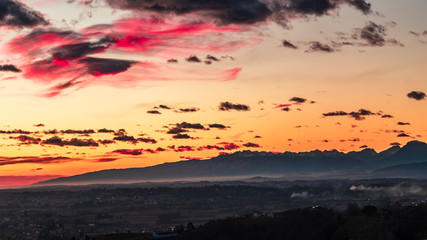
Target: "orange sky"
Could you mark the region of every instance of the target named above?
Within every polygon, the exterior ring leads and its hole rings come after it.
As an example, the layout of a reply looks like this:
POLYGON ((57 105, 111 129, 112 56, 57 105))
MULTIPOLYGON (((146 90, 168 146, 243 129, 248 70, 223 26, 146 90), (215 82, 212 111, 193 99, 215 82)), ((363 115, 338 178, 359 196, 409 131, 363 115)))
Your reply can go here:
POLYGON ((64 2, 51 0, 1 0, 0 4, 19 6, 16 11, 9 11, 6 18, 0 18, 0 108, 2 115, 0 122, 0 178, 5 179, 0 186, 27 184, 59 175, 66 176, 110 168, 140 167, 194 158, 205 159, 223 153, 245 150, 280 152, 322 150, 358 151, 366 147, 381 151, 389 148, 391 143, 405 143, 414 139, 427 142, 427 111, 425 71, 427 64, 427 30, 425 26, 427 3, 422 0, 407 1, 389 0, 367 1, 281 0, 282 10, 273 9, 269 1, 254 0, 229 2, 213 6, 208 3, 196 4, 198 0, 170 1, 163 11, 154 10, 145 0, 135 5, 126 5, 127 1, 116 2, 109 0, 64 2), (181 4, 188 4, 185 12, 179 11, 181 4), (113 131, 98 133, 103 128, 113 131), (29 21, 21 20, 24 14, 29 21))

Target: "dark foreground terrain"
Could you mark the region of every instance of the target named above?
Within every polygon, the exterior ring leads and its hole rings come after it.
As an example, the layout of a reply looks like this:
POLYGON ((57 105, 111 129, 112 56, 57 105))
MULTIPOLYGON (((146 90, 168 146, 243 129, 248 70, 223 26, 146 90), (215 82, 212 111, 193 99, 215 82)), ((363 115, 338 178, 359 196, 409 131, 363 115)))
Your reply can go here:
POLYGON ((128 185, 102 185, 71 187, 52 187, 6 190, 0 190, 0 239, 153 239, 153 231, 180 233, 178 238, 187 239, 424 239, 425 235, 427 212, 424 204, 427 194, 427 181, 410 179, 329 180, 313 181, 273 181, 261 178, 255 178, 247 181, 221 182, 189 182, 132 184, 128 185))

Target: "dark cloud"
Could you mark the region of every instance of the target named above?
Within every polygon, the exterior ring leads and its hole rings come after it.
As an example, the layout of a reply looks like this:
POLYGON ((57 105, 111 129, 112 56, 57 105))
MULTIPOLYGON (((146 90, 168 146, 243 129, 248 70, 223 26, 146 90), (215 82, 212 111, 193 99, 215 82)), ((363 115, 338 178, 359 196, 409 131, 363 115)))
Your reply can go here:
POLYGON ((411 137, 407 134, 405 133, 401 133, 396 136, 398 137, 411 137))
POLYGON ((288 112, 291 110, 289 107, 285 107, 280 110, 288 112))
POLYGON ((143 153, 144 149, 116 149, 118 150, 114 150, 113 153, 116 153, 126 155, 135 155, 133 156, 141 155, 143 153))
POLYGON ((298 47, 290 42, 286 40, 282 40, 284 41, 282 42, 283 46, 289 48, 294 49, 298 49, 298 47))
POLYGON ((86 57, 88 58, 81 59, 78 61, 85 64, 87 68, 87 72, 92 75, 97 76, 108 74, 115 74, 126 71, 133 65, 137 63, 136 61, 123 60, 115 59, 104 58, 100 58, 86 57))
POLYGON ((37 124, 33 124, 34 127, 44 127, 45 125, 41 123, 37 124))
POLYGON ((209 124, 209 127, 212 128, 224 129, 229 128, 229 127, 222 124, 218 124, 214 123, 215 124, 209 124))
POLYGON ((367 145, 363 145, 358 148, 368 148, 368 146, 367 145))
POLYGON ((15 129, 13 130, 9 131, 11 130, 6 131, 4 130, 0 130, 0 134, 22 134, 26 135, 28 134, 32 134, 33 132, 23 130, 19 129, 15 129))
POLYGON ((176 127, 169 129, 170 130, 166 133, 169 134, 176 134, 184 132, 188 132, 189 131, 179 127, 176 127))
POLYGON ((42 141, 41 140, 40 138, 35 138, 25 135, 20 135, 16 137, 8 137, 11 139, 15 139, 19 141, 23 144, 38 144, 42 141))
POLYGON ((401 144, 397 142, 394 142, 389 144, 392 146, 400 146, 401 144))
POLYGON ((0 73, 1 71, 10 72, 14 72, 19 73, 17 72, 22 72, 22 70, 17 68, 15 65, 10 64, 6 64, 4 65, 0 65, 0 73))
POLYGON ((343 111, 337 111, 333 112, 323 113, 323 116, 327 117, 332 116, 344 116, 348 115, 348 113, 343 111))
POLYGON ((29 7, 18 1, 12 0, 0 0, 0 26, 6 26, 22 28, 23 27, 34 27, 40 25, 47 25, 48 23, 40 12, 35 11, 29 8, 29 7))
POLYGON ((147 113, 152 114, 160 114, 162 113, 157 110, 150 110, 148 111, 147 112, 147 113))
POLYGON ((202 62, 201 59, 200 59, 196 56, 193 55, 187 58, 186 59, 187 62, 198 63, 202 62))
POLYGON ((190 0, 167 0, 161 1, 143 0, 139 1, 129 0, 123 0, 119 1, 113 0, 105 0, 111 7, 115 8, 131 10, 150 11, 160 13, 171 13, 181 15, 191 13, 200 13, 201 15, 215 19, 220 25, 237 24, 252 24, 258 22, 264 22, 272 15, 272 11, 268 8, 267 4, 258 0, 237 0, 233 1, 223 0, 210 1, 190 0))
POLYGON ((98 129, 97 132, 100 133, 114 133, 115 131, 110 129, 102 128, 103 129, 98 129))
POLYGON ((219 106, 219 110, 222 111, 228 111, 232 110, 243 111, 250 111, 250 107, 248 105, 240 104, 233 104, 229 102, 221 102, 219 106))
POLYGON ((90 54, 99 53, 104 51, 109 48, 114 41, 110 39, 103 39, 96 42, 86 42, 71 44, 62 45, 51 50, 53 52, 52 56, 54 59, 63 60, 69 60, 78 59, 86 56, 90 54))
POLYGON ((191 151, 195 151, 194 147, 192 146, 179 146, 175 148, 175 146, 173 146, 174 151, 177 152, 182 152, 191 151))
POLYGON ((178 63, 178 60, 176 59, 169 59, 168 58, 167 63, 178 63))
POLYGON ((199 123, 191 123, 184 122, 176 124, 177 129, 178 128, 189 129, 205 129, 204 126, 199 123))
POLYGON ((380 117, 384 118, 393 118, 393 116, 388 114, 385 114, 380 117))
POLYGON ((317 16, 323 15, 327 13, 327 11, 334 9, 336 6, 336 4, 328 0, 293 0, 291 1, 285 1, 288 3, 284 6, 287 11, 307 15, 319 15, 317 16))
POLYGON ((208 145, 202 146, 197 148, 198 151, 209 150, 218 150, 222 151, 227 150, 232 150, 240 148, 240 146, 235 144, 236 143, 222 142, 215 145, 208 145))
POLYGON ((296 16, 304 16, 313 15, 317 16, 326 15, 330 10, 337 9, 340 5, 347 4, 361 11, 366 14, 370 12, 370 4, 362 0, 277 0, 273 1, 251 0, 232 0, 234 1, 224 0, 207 1, 199 0, 165 0, 161 1, 145 0, 136 1, 134 0, 104 0, 113 8, 138 11, 148 11, 163 14, 174 14, 178 15, 191 14, 197 14, 205 18, 212 18, 218 25, 241 24, 252 24, 264 22, 271 20, 283 25, 288 22, 288 18, 292 18, 296 16))
POLYGON ((190 139, 191 137, 189 135, 185 134, 177 134, 172 136, 174 137, 172 138, 177 139, 190 139))
POLYGON ((105 140, 98 140, 98 143, 105 145, 112 144, 116 142, 113 140, 107 139, 103 139, 105 140))
POLYGON ((261 138, 263 137, 256 135, 258 136, 254 136, 254 138, 261 138))
POLYGON ((168 110, 172 109, 172 108, 166 105, 160 105, 157 107, 153 107, 156 108, 164 109, 168 110))
POLYGON ((61 130, 60 133, 65 134, 91 134, 95 133, 95 131, 91 129, 79 130, 68 129, 66 130, 61 130))
POLYGON ((369 110, 363 109, 359 109, 358 111, 354 111, 349 113, 343 111, 339 111, 324 113, 323 114, 324 117, 337 116, 349 116, 355 119, 356 120, 364 120, 366 115, 367 116, 374 115, 379 115, 369 110))
POLYGON ((56 136, 55 136, 40 142, 43 144, 48 145, 67 146, 75 146, 84 147, 89 146, 96 147, 100 145, 95 141, 92 139, 81 139, 73 138, 69 140, 65 140, 60 138, 56 136))
POLYGON ((410 123, 406 122, 398 122, 397 125, 412 125, 410 123))
POLYGON ((317 41, 313 41, 315 42, 311 42, 311 45, 308 50, 305 51, 308 52, 325 52, 330 53, 336 51, 333 48, 326 44, 323 44, 317 41))
POLYGON ((369 21, 365 26, 365 27, 360 30, 360 37, 368 42, 369 45, 374 46, 383 46, 386 42, 385 38, 386 36, 386 29, 385 27, 381 25, 377 25, 376 23, 369 21))
POLYGON ((200 110, 199 108, 193 107, 191 108, 180 108, 179 110, 175 110, 175 112, 179 113, 183 113, 196 112, 200 110))
POLYGON ((409 93, 408 92, 407 97, 410 98, 414 99, 418 101, 423 100, 426 98, 426 94, 424 92, 418 91, 413 91, 409 93))
POLYGON ((155 139, 151 138, 138 138, 137 141, 140 142, 149 143, 156 144, 157 142, 155 139))
POLYGON ((371 4, 366 2, 365 0, 348 0, 343 2, 347 2, 350 5, 361 11, 365 14, 367 14, 371 12, 371 4))
POLYGON ((375 115, 376 115, 376 114, 368 110, 364 109, 361 109, 355 112, 350 112, 349 115, 355 119, 358 120, 363 120, 366 118, 363 116, 375 115))
POLYGON ((304 103, 308 100, 307 99, 298 97, 294 97, 290 99, 289 100, 289 101, 299 103, 304 103))
POLYGON ((211 55, 207 55, 206 58, 208 61, 216 61, 217 62, 221 60, 211 55))
POLYGON ((260 145, 255 143, 249 142, 242 145, 249 148, 259 148, 260 146, 260 145))
POLYGON ((128 142, 131 142, 136 143, 137 141, 138 140, 133 137, 134 136, 122 135, 120 136, 114 137, 113 140, 128 142))

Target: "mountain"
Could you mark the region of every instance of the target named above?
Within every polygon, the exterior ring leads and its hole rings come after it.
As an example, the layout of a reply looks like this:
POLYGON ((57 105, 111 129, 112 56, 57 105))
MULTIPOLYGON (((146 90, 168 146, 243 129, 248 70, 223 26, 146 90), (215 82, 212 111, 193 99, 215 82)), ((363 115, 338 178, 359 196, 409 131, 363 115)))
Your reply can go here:
POLYGON ((397 176, 406 178, 426 178, 427 176, 427 162, 423 162, 419 163, 414 163, 397 165, 380 169, 374 171, 372 174, 378 176, 378 177, 385 176, 397 176))
MULTIPOLYGON (((397 165, 425 162, 427 163, 427 144, 419 141, 411 141, 401 148, 395 146, 379 153, 372 149, 367 149, 345 153, 334 150, 330 151, 314 151, 297 153, 293 152, 276 153, 264 152, 243 151, 222 155, 206 160, 191 160, 168 163, 142 168, 116 169, 104 170, 50 180, 36 184, 75 184, 98 183, 115 183, 166 180, 190 179, 194 178, 203 179, 219 177, 275 176, 290 176, 301 177, 318 174, 334 176, 338 173, 343 176, 357 172, 367 173, 375 170, 397 165)), ((400 175, 389 175, 395 177, 400 175)))

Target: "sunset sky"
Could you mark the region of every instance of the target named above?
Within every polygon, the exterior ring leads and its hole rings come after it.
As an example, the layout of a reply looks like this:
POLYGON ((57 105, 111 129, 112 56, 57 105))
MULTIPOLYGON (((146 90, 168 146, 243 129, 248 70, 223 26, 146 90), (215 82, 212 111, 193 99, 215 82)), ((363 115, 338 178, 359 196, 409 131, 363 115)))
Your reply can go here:
POLYGON ((139 167, 190 159, 205 159, 222 154, 245 150, 278 152, 323 150, 358 151, 368 147, 379 151, 413 140, 427 141, 427 81, 426 77, 427 61, 427 0, 220 0, 213 1, 197 0, 0 0, 0 147, 0 187, 28 184, 55 177, 72 175, 105 169, 139 167))

